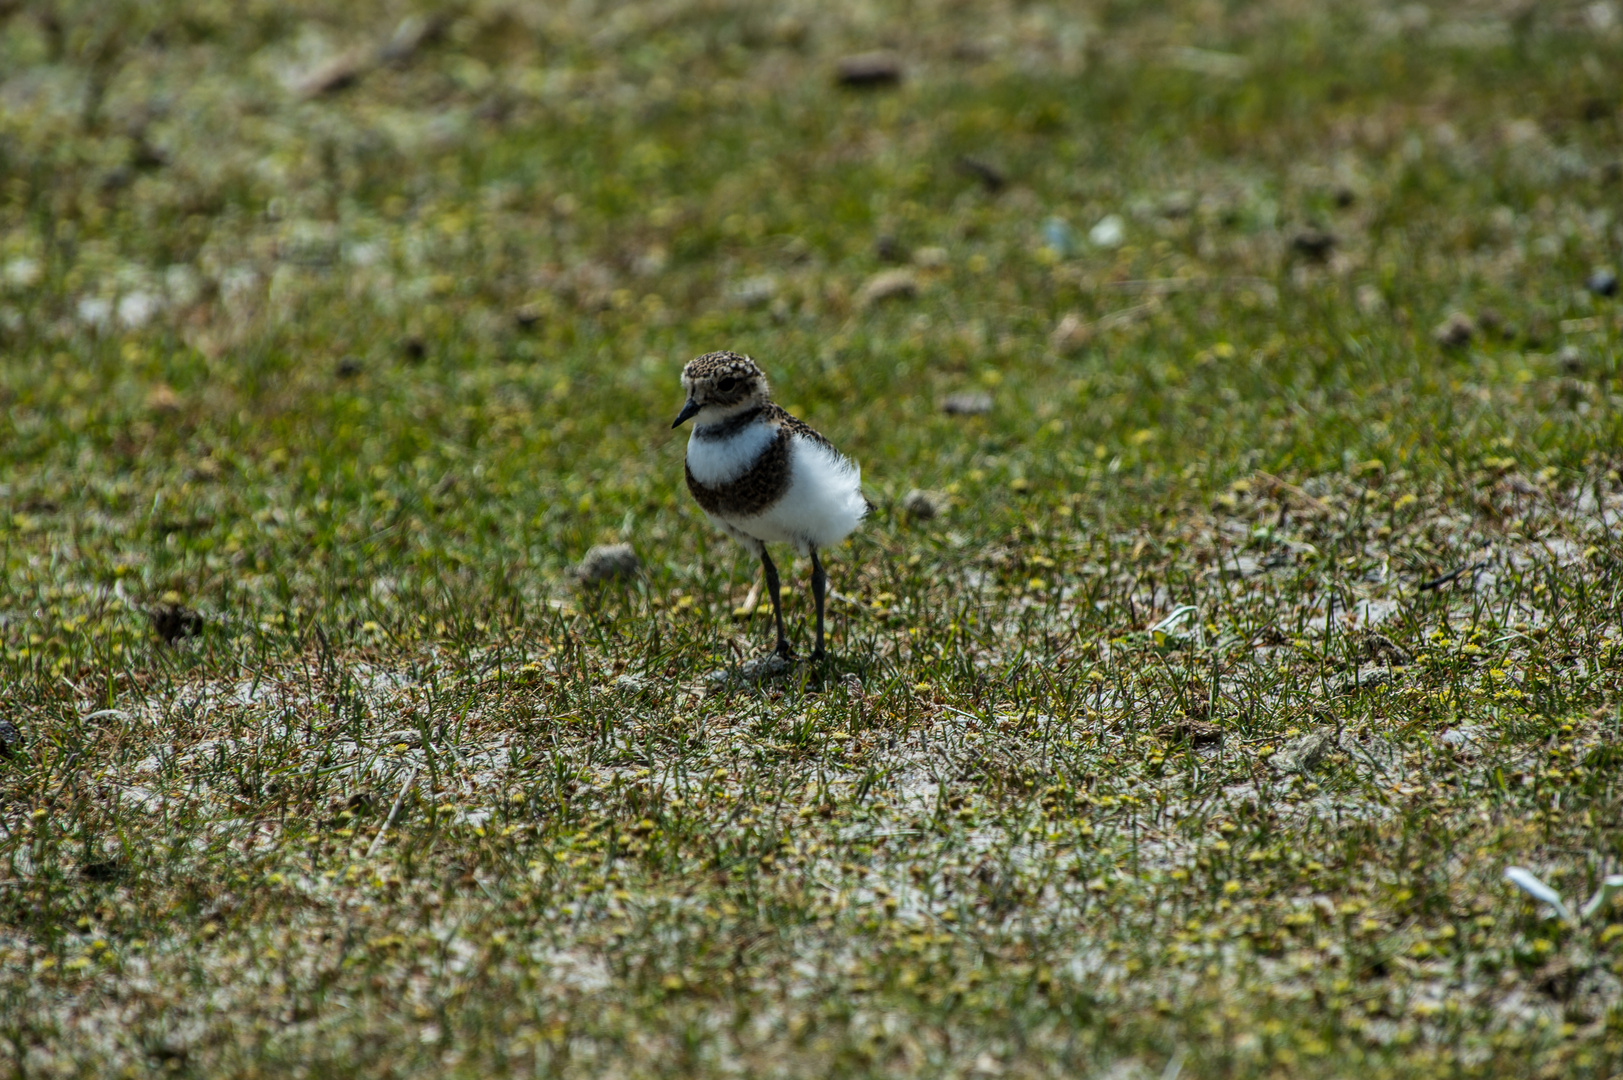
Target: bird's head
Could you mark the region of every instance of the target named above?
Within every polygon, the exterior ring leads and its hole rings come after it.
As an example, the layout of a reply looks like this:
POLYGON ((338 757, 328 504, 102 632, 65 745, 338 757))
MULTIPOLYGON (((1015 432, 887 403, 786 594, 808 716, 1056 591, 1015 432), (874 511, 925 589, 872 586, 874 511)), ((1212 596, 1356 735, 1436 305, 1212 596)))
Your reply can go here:
POLYGON ((749 356, 723 351, 705 354, 690 361, 683 370, 681 380, 686 396, 685 404, 672 426, 676 427, 696 416, 700 426, 717 423, 733 415, 765 404, 769 399, 769 387, 765 375, 749 356))

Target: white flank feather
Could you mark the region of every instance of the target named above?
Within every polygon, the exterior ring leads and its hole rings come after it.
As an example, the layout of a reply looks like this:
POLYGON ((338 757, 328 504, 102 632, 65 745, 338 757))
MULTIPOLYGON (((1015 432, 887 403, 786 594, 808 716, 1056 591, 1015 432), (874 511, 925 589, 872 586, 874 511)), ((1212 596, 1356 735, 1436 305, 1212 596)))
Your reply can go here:
POLYGON ((781 500, 757 516, 713 518, 723 529, 748 544, 745 538, 767 543, 782 542, 791 543, 802 556, 815 547, 821 549, 836 545, 853 531, 867 513, 867 503, 860 491, 860 468, 838 452, 797 434, 793 436, 790 455, 791 483, 781 500))

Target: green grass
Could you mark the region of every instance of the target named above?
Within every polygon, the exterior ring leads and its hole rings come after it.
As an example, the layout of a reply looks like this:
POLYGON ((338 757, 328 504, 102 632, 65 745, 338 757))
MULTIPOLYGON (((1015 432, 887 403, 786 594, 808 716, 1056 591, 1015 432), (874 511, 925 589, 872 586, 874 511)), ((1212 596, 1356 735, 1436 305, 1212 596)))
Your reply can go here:
MULTIPOLYGON (((231 1075, 1610 1076, 1623 1066, 1623 911, 1562 923, 1502 877, 1525 865, 1579 906, 1623 861, 1619 741, 1620 309, 1583 282, 1620 259, 1623 110, 1614 75, 1623 34, 1600 5, 1392 7, 1320 3, 1023 5, 465 4, 415 16, 399 4, 57 3, 0 14, 0 706, 24 741, 0 761, 0 1058, 13 1075, 231 1075), (754 354, 786 404, 859 460, 877 512, 831 563, 831 660, 756 687, 712 680, 770 644, 767 607, 736 615, 756 569, 681 490, 678 370, 691 355, 723 347, 754 354), (835 85, 837 58, 884 45, 906 66, 900 86, 860 92, 835 85), (593 544, 624 541, 644 560, 635 579, 584 588, 570 571, 593 544), (864 284, 905 264, 916 294, 871 301, 864 284), (310 77, 354 49, 350 80, 318 93, 310 77), (947 416, 944 397, 990 392, 986 416, 947 416), (924 521, 902 509, 909 490, 935 491, 942 512, 924 521), (1454 347, 1434 335, 1457 312, 1475 331, 1454 347), (1124 222, 1120 247, 1088 241, 1108 214, 1124 222)), ((792 634, 807 648, 807 566, 784 567, 792 634)))

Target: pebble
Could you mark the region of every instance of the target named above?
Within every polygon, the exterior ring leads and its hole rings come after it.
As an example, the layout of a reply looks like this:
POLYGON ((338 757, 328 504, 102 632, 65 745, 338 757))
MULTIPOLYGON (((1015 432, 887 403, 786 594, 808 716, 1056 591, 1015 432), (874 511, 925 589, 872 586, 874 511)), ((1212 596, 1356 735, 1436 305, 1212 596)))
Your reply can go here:
POLYGON ((989 193, 996 194, 1000 192, 1006 187, 1008 182, 1006 174, 996 166, 979 158, 966 155, 957 159, 957 166, 959 170, 977 179, 989 193))
POLYGON ((895 263, 907 262, 909 257, 906 247, 892 234, 881 234, 875 241, 875 254, 878 259, 884 262, 895 263))
POLYGON ((836 80, 842 86, 867 89, 893 86, 899 83, 903 76, 903 69, 900 59, 894 54, 887 51, 875 51, 847 56, 839 60, 836 66, 836 80))
POLYGON ((1125 223, 1121 215, 1111 214, 1101 219, 1089 230, 1089 242, 1095 247, 1105 249, 1113 249, 1121 246, 1125 240, 1125 223))
POLYGON ((409 748, 417 748, 423 745, 422 732, 414 728, 404 728, 390 731, 381 735, 378 740, 379 745, 385 747, 392 747, 403 744, 409 748))
POLYGON ((1476 325, 1468 315, 1460 312, 1454 312, 1433 330, 1433 340, 1440 346, 1446 349, 1461 349, 1470 342, 1476 331, 1476 325))
POLYGON ((379 50, 379 59, 386 63, 402 64, 411 59, 419 49, 437 39, 449 25, 449 18, 439 14, 430 19, 414 14, 403 18, 389 38, 379 50))
POLYGON ((1086 345, 1093 337, 1093 327, 1076 312, 1070 312, 1063 316, 1056 325, 1050 335, 1050 345, 1058 352, 1067 353, 1086 345))
POLYGON ((1618 290, 1618 277, 1616 272, 1609 268, 1597 268, 1585 279, 1585 287, 1595 295, 1608 298, 1616 296, 1618 290))
POLYGON ((911 299, 918 294, 918 279, 910 269, 901 268, 878 272, 870 278, 860 289, 859 299, 864 304, 872 304, 897 299, 911 299))
POLYGON ((1042 230, 1043 241, 1045 245, 1061 258, 1069 258, 1076 254, 1077 246, 1076 236, 1069 223, 1059 216, 1052 216, 1044 222, 1042 230))
POLYGON ((183 638, 195 636, 201 633, 204 625, 204 620, 198 612, 180 604, 168 603, 160 606, 148 612, 148 618, 159 637, 168 644, 172 645, 183 638))
POLYGON ((949 395, 942 401, 941 410, 950 415, 982 415, 990 412, 993 404, 991 394, 979 391, 971 391, 949 395))
POLYGON ((1291 246, 1294 253, 1310 261, 1320 263, 1327 260, 1336 243, 1336 238, 1330 233, 1321 229, 1309 227, 1299 231, 1292 237, 1291 246))
POLYGON ((712 671, 705 678, 713 687, 723 687, 737 683, 750 684, 788 673, 794 663, 773 652, 744 663, 735 668, 723 668, 712 671))
POLYGON ((766 305, 774 299, 778 290, 778 283, 775 277, 769 274, 751 277, 737 283, 731 290, 731 299, 739 306, 749 308, 766 305))
POLYGON ((1379 688, 1401 681, 1389 667, 1371 664, 1349 672, 1338 679, 1334 686, 1338 693, 1347 694, 1379 688))
POLYGON ((613 684, 615 690, 629 696, 641 695, 650 689, 650 684, 646 679, 630 674, 621 674, 614 679, 613 684))
POLYGON ((1197 748, 1214 746, 1222 742, 1224 735, 1223 729, 1218 725, 1188 718, 1166 724, 1157 729, 1157 734, 1168 743, 1175 744, 1186 742, 1192 747, 1197 748))
POLYGON ((317 97, 354 86, 366 72, 372 59, 365 50, 355 49, 340 55, 320 65, 297 81, 294 89, 303 97, 317 97))
POLYGON ((609 580, 626 579, 634 576, 641 570, 641 562, 630 543, 598 545, 590 549, 575 568, 574 573, 576 580, 583 584, 594 584, 609 580))
POLYGON ((902 499, 900 504, 902 511, 910 517, 917 520, 930 520, 938 516, 943 510, 943 499, 938 493, 916 488, 909 491, 902 499))
POLYGON ((1309 732, 1283 745, 1270 761, 1272 767, 1282 772, 1308 773, 1332 750, 1339 746, 1339 734, 1334 727, 1324 726, 1309 732))

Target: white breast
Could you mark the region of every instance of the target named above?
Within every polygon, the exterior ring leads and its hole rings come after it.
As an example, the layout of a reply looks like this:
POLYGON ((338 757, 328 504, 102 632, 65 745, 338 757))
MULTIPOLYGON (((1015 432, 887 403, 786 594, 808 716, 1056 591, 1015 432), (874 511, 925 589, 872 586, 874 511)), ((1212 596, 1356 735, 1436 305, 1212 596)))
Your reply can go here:
POLYGON ((777 434, 777 427, 758 421, 725 439, 701 439, 696 430, 689 441, 686 453, 687 467, 697 481, 708 486, 726 483, 736 479, 744 473, 766 449, 777 434))

